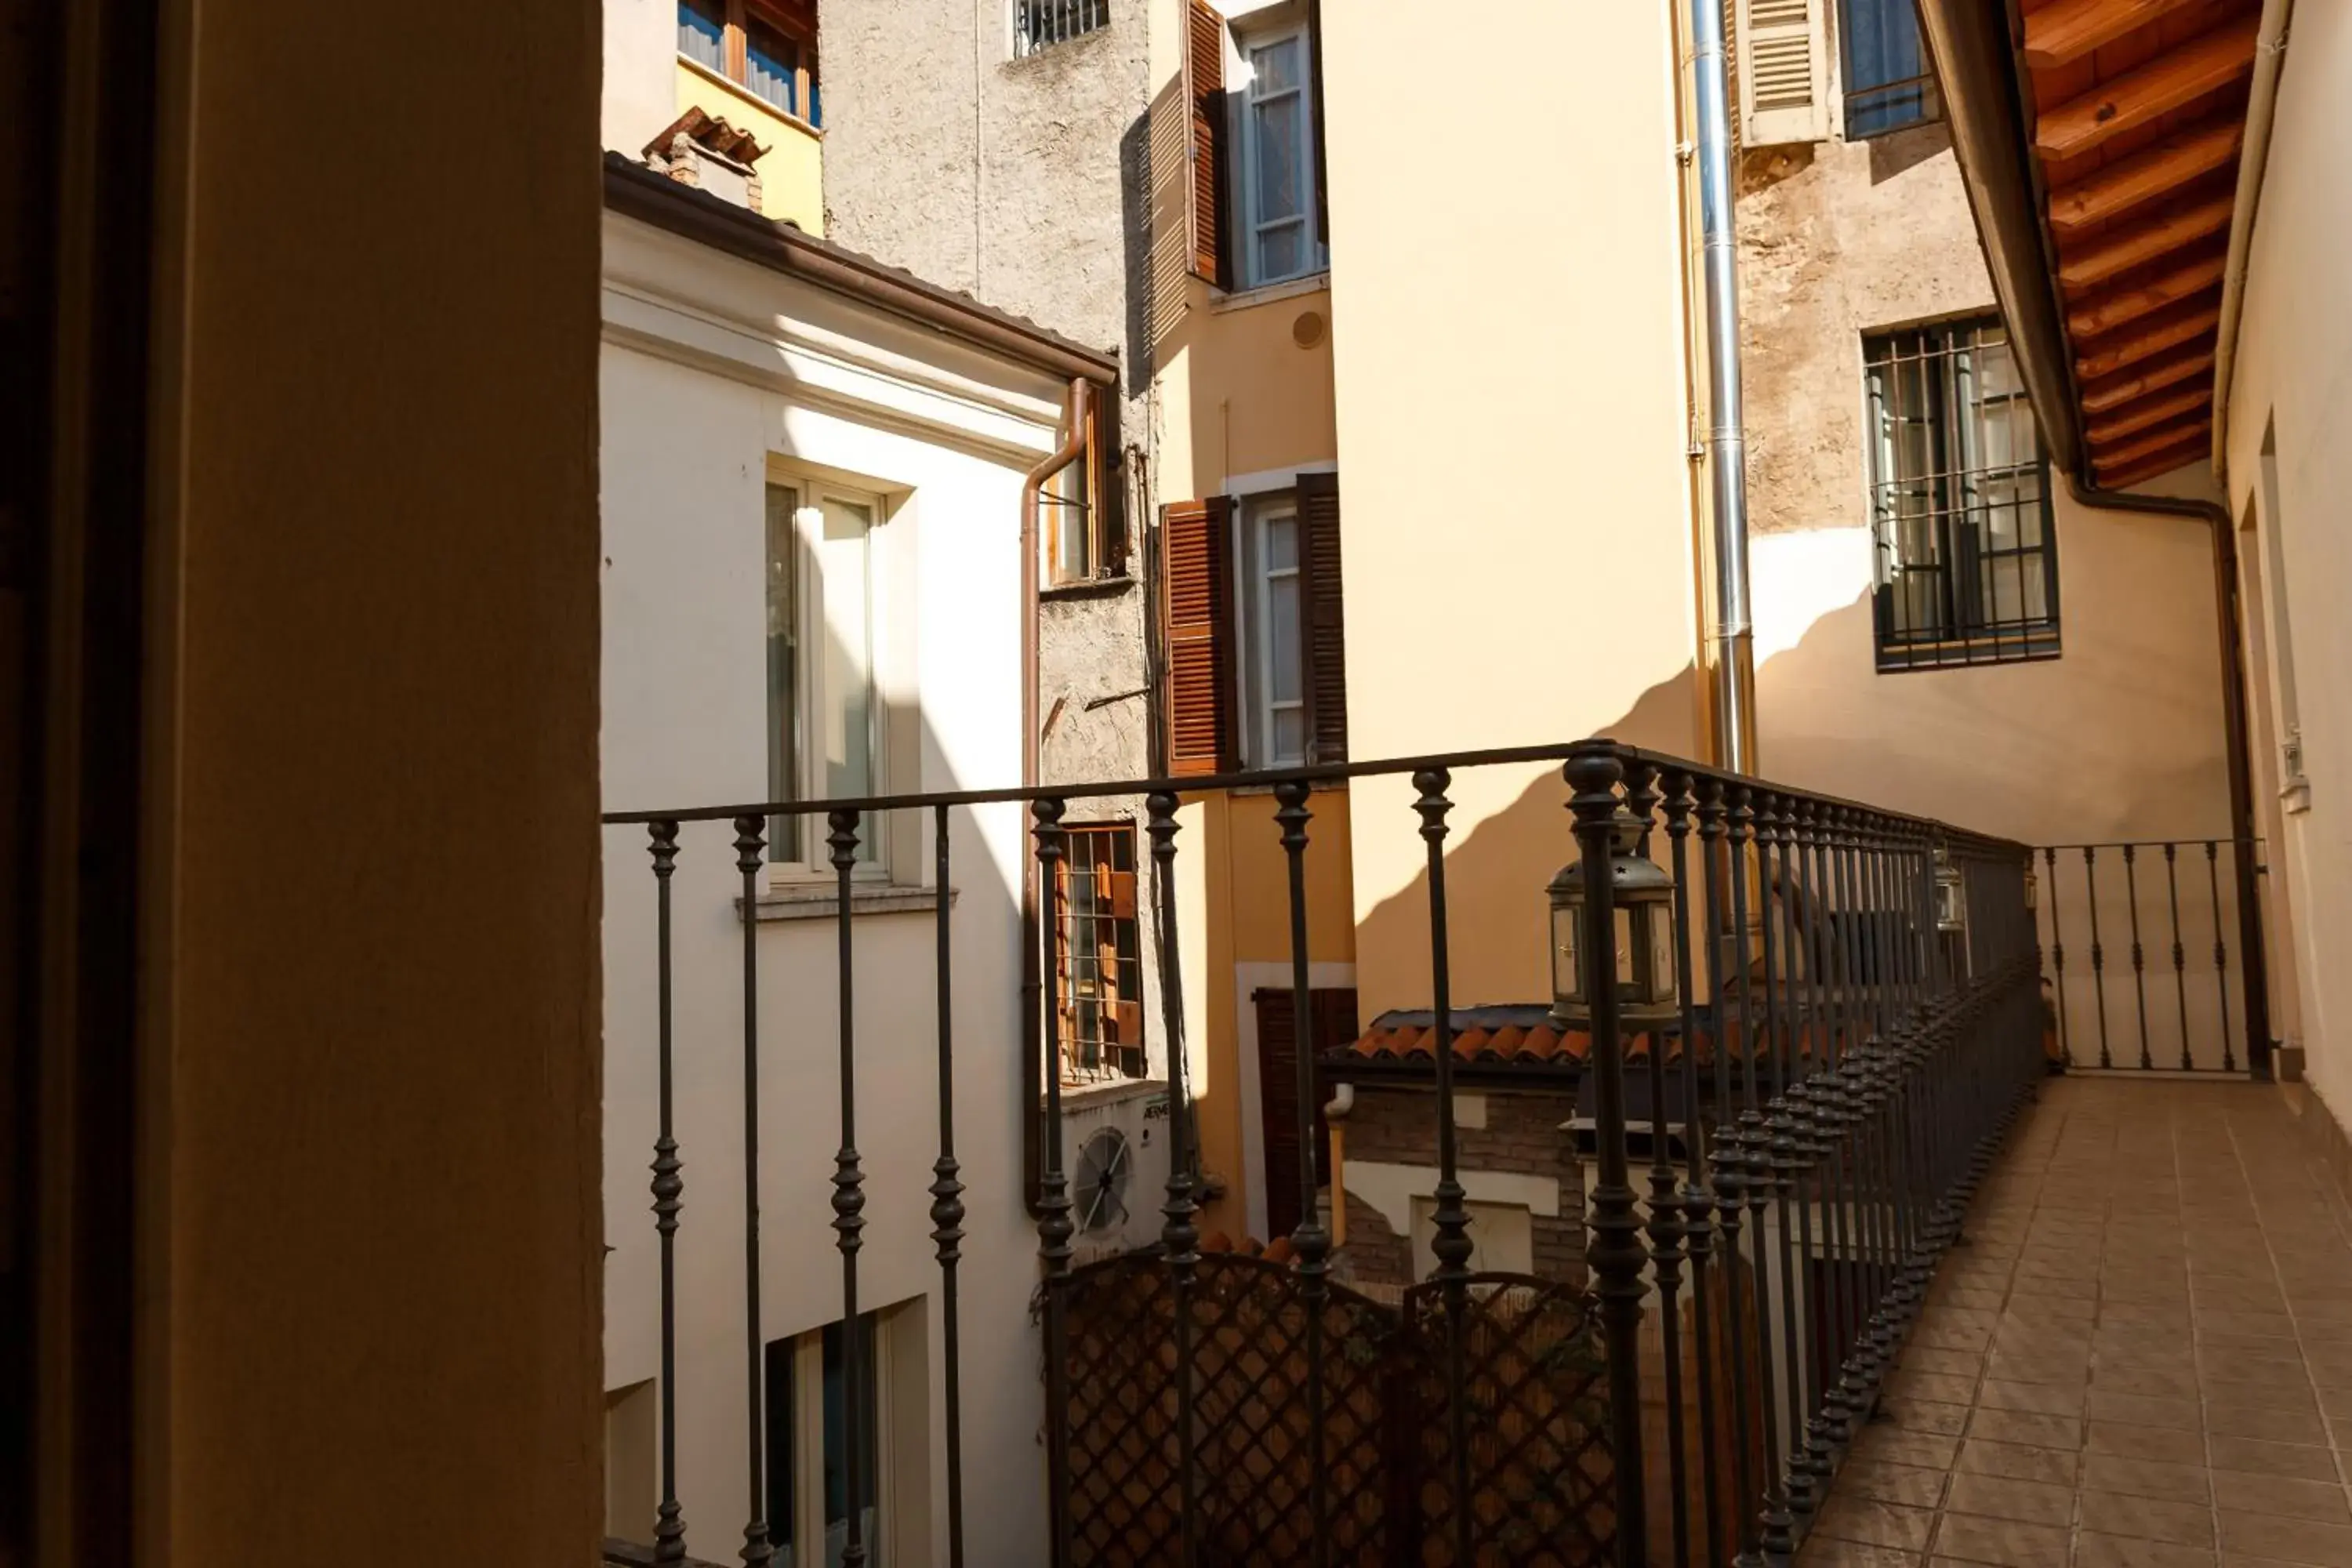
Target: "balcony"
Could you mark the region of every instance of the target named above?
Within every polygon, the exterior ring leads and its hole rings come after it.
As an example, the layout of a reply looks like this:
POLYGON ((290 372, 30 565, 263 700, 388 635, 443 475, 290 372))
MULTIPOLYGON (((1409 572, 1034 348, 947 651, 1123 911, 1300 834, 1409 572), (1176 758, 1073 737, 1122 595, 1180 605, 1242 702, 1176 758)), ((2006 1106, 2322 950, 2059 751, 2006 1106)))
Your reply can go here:
MULTIPOLYGON (((2289 1280, 2261 1270, 2315 1198, 2261 1125, 2278 1107, 2242 1081, 2044 1084, 2066 1056, 2041 993, 2045 951, 2065 943, 2050 852, 1603 742, 1202 778, 640 811, 606 818, 645 847, 650 874, 607 873, 623 944, 615 986, 647 1015, 613 1026, 654 1073, 653 1223, 617 1236, 607 1300, 648 1334, 646 1518, 615 1520, 615 1557, 798 1562, 1677 1563, 1916 1561, 1938 1542, 2061 1543, 2162 1528, 2192 1535, 2187 1516, 2116 1501, 2210 1441, 2209 1525, 2263 1542, 2297 1528, 2223 1471, 2238 1440, 2326 1446, 2320 1416, 2241 1417, 2158 1352, 2189 1330, 2214 1352, 2215 1394, 2293 1382, 2292 1328, 2352 1270, 2331 1230, 2289 1280), (1267 788, 1292 938, 1291 1016, 1310 1017, 1308 861, 1375 830, 1423 839, 1432 995, 1374 1089, 1426 1120, 1435 1160, 1400 1283, 1382 1284, 1340 1139, 1298 1167, 1297 1225, 1267 1245, 1202 1232, 1198 1107, 1221 1091, 1185 1041, 1181 939, 1156 943, 1165 1055, 1164 1185, 1119 1199, 1160 1217, 1137 1244, 1082 1249, 1110 1173, 1069 1145, 1066 1071, 1021 1086, 1018 1064, 1066 1060, 1068 817, 1101 796, 1141 798, 1149 875, 1118 884, 1171 933, 1186 800, 1226 788, 1267 788), (1550 881, 1556 994, 1549 1008, 1463 1008, 1450 994, 1446 853, 1459 776, 1555 763, 1578 856, 1550 881), (1496 1063, 1537 1034, 1557 1121, 1559 1207, 1579 1245, 1506 1260, 1483 1215, 1475 1142, 1496 1063), (794 922, 790 950, 679 889, 738 888, 753 910, 772 816, 820 824, 841 892, 832 921, 794 922), (854 910, 864 841, 918 829, 942 897, 886 924, 854 910), (1318 795, 1375 775, 1411 779, 1414 819, 1318 836, 1318 795), (682 1139, 688 1073, 711 1075, 732 1129, 682 1139)), ((1391 1022, 1358 1049, 1296 1052, 1298 1148, 1327 1147, 1316 1121, 1391 1022)), ((1530 919, 1554 868, 1527 868, 1530 919)), ((2218 870, 2206 925, 2226 924, 2218 870)))

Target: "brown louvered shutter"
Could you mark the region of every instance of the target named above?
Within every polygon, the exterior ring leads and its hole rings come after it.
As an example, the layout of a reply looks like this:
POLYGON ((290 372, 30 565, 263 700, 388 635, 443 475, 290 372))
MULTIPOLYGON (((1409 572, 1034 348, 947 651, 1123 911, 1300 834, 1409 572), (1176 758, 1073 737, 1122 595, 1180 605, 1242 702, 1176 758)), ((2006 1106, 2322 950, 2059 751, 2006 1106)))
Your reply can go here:
POLYGON ((1169 716, 1168 766, 1174 776, 1196 776, 1229 771, 1235 765, 1236 670, 1234 650, 1234 584, 1231 558, 1231 500, 1216 497, 1164 505, 1161 515, 1169 716))
POLYGON ((1300 475, 1298 495, 1304 581, 1307 691, 1310 761, 1321 763, 1346 761, 1348 740, 1343 586, 1338 476, 1326 473, 1300 475))
POLYGON ((1226 178, 1224 106, 1223 74, 1225 26, 1222 15, 1205 0, 1188 0, 1187 38, 1184 58, 1184 87, 1191 117, 1189 149, 1190 174, 1191 272, 1222 288, 1229 280, 1224 262, 1223 216, 1226 178))

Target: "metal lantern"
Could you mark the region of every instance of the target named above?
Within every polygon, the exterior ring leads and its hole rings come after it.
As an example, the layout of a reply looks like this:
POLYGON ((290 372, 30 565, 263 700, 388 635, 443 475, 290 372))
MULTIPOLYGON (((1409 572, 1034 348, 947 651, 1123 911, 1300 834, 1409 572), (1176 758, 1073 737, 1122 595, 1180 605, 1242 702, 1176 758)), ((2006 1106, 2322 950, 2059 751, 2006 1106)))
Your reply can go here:
POLYGON ((1963 878, 1959 868, 1952 862, 1945 847, 1937 844, 1935 854, 1936 917, 1937 931, 1944 932, 1965 931, 1967 925, 1967 907, 1963 878))
POLYGON ((2038 874, 2029 859, 2024 871, 2023 892, 2023 907, 2029 913, 2038 909, 2038 874))
MULTIPOLYGON (((1638 851, 1643 826, 1622 806, 1614 818, 1609 863, 1614 906, 1617 990, 1621 1025, 1635 1031, 1655 1028, 1677 1019, 1679 1007, 1673 920, 1675 888, 1670 875, 1638 851)), ((1553 1018, 1564 1026, 1589 1026, 1591 1002, 1586 992, 1581 926, 1586 900, 1584 868, 1580 859, 1563 867, 1548 885, 1552 927, 1553 1018)))

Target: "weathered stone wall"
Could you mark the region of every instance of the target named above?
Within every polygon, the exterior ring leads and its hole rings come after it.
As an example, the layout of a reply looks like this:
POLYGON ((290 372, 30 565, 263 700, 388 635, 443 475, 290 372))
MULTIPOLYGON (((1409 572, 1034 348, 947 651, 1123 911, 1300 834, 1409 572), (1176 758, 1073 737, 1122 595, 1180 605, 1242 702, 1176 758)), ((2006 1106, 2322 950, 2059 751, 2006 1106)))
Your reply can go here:
POLYGON ((1750 531, 1760 534, 1866 524, 1861 338, 1880 329, 1994 309, 1994 298, 1947 129, 1938 122, 1873 141, 1756 150, 1744 156, 1737 211, 1750 531))

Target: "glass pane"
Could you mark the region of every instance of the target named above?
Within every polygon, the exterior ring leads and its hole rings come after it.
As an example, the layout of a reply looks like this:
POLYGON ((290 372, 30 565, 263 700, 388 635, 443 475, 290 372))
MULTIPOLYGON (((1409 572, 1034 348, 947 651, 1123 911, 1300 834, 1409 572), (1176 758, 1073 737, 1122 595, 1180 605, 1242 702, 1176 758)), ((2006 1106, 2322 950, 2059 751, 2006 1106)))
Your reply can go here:
POLYGON ((724 72, 723 16, 717 7, 702 0, 679 0, 677 10, 677 52, 712 70, 724 72))
POLYGON ((1274 101, 1253 104, 1255 155, 1255 221, 1264 223, 1303 214, 1303 187, 1304 100, 1295 93, 1274 101))
POLYGON ((1296 764, 1305 757, 1307 741, 1306 721, 1303 708, 1290 707, 1276 710, 1274 714, 1274 763, 1278 765, 1296 764))
POLYGON ((1273 282, 1307 271, 1305 221, 1299 218, 1261 232, 1259 236, 1259 282, 1273 282))
POLYGON ((1269 572, 1296 568, 1298 563, 1297 532, 1295 516, 1287 514, 1268 516, 1265 521, 1265 554, 1269 572))
POLYGON ((1651 995, 1657 1000, 1675 995, 1677 989, 1676 963, 1674 941, 1672 904, 1661 903, 1651 907, 1651 995))
MULTIPOLYGON (((798 565, 799 549, 795 519, 801 502, 797 487, 771 484, 766 489, 767 616, 769 798, 779 801, 798 800, 801 772, 798 565)), ((797 817, 779 816, 771 819, 769 858, 772 862, 799 860, 797 817)))
POLYGON ((1633 932, 1633 911, 1627 905, 1618 904, 1613 909, 1616 937, 1615 969, 1620 986, 1630 989, 1638 984, 1633 932))
POLYGON ((1087 464, 1081 459, 1055 473, 1043 487, 1043 515, 1052 541, 1054 557, 1051 564, 1054 581, 1060 583, 1082 582, 1093 578, 1095 567, 1088 502, 1087 464))
POLYGON ((1582 981, 1578 944, 1580 910, 1555 907, 1552 912, 1552 928, 1555 959, 1554 983, 1556 990, 1564 990, 1568 995, 1581 997, 1582 981))
POLYGON ((1301 44, 1299 38, 1294 37, 1252 49, 1250 58, 1254 74, 1252 96, 1265 97, 1301 87, 1304 78, 1300 66, 1301 44))
MULTIPOLYGON (((838 1568, 846 1542, 849 1503, 846 1468, 848 1444, 845 1339, 840 1323, 823 1330, 823 1424, 825 1508, 825 1559, 828 1568, 838 1568)), ((870 1564, 881 1568, 882 1559, 875 1549, 878 1406, 876 1384, 876 1318, 869 1313, 858 1319, 858 1503, 862 1541, 870 1564)))
POLYGON ((1303 695, 1303 639, 1300 622, 1299 577, 1295 573, 1272 578, 1268 584, 1268 646, 1269 700, 1276 704, 1299 701, 1303 695))
MULTIPOLYGON (((822 655, 824 698, 821 717, 824 795, 834 797, 851 797, 879 793, 875 757, 876 712, 873 679, 870 552, 872 509, 867 504, 834 495, 823 498, 821 537, 815 552, 825 640, 822 655)), ((875 858, 873 824, 864 824, 861 858, 875 858)))
POLYGON ((754 21, 746 27, 747 85, 754 95, 792 113, 797 113, 795 69, 798 58, 798 47, 776 30, 754 21))

